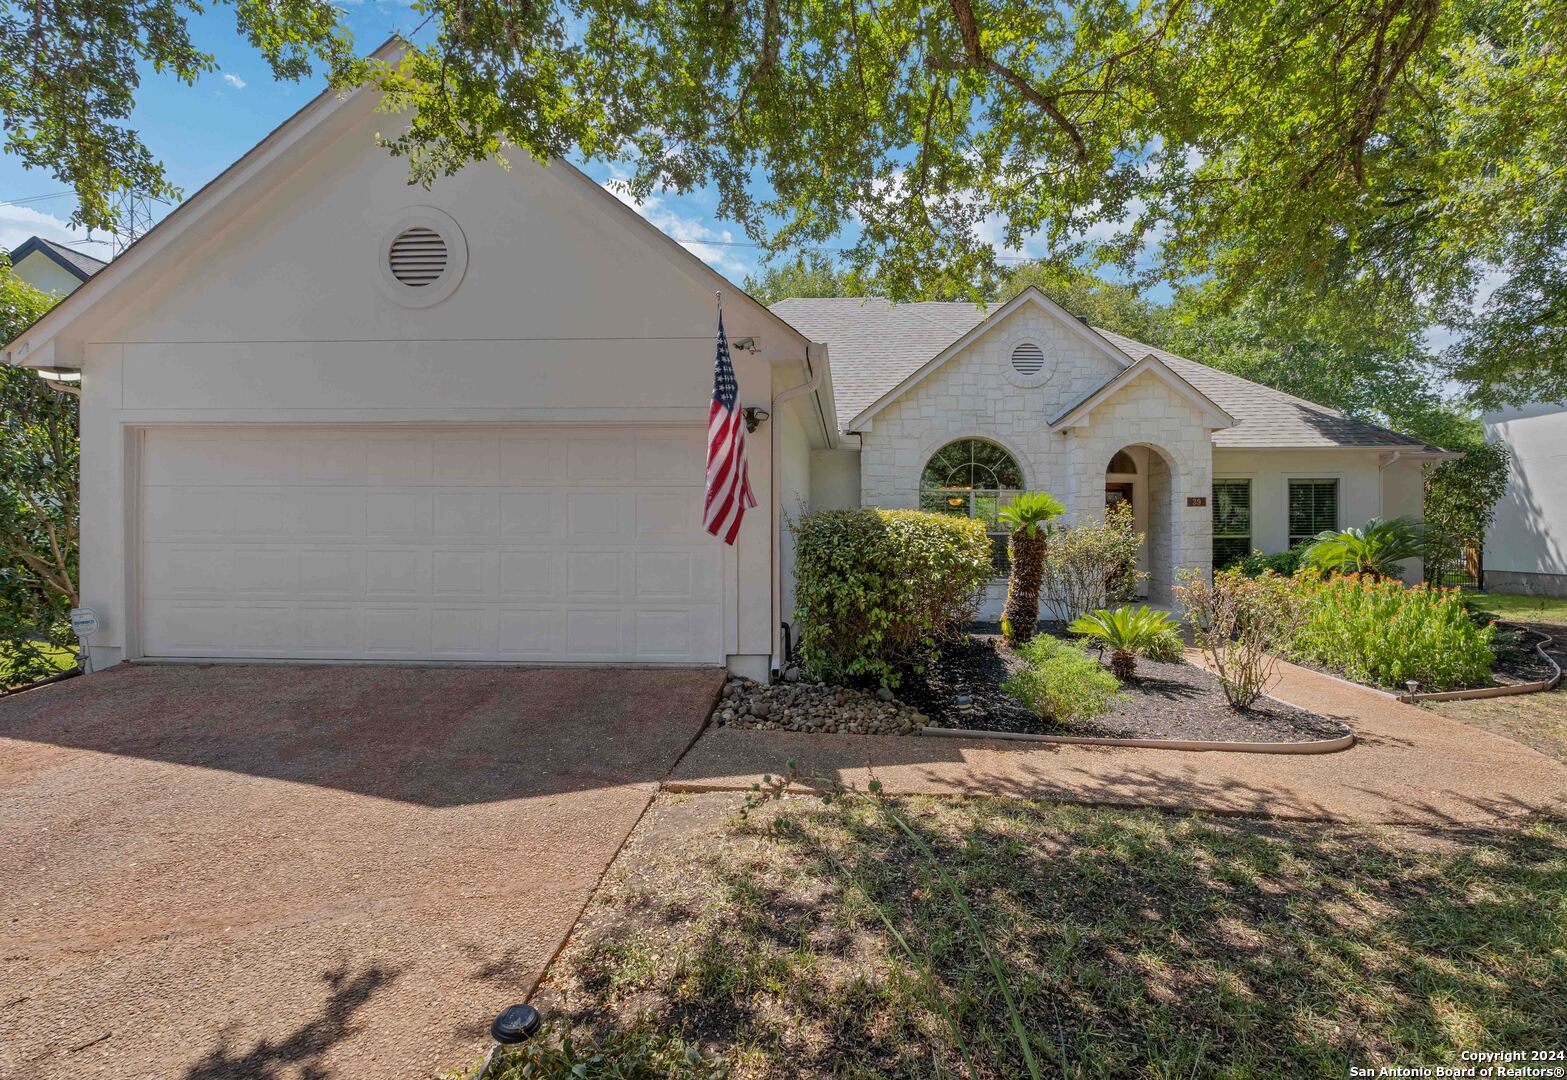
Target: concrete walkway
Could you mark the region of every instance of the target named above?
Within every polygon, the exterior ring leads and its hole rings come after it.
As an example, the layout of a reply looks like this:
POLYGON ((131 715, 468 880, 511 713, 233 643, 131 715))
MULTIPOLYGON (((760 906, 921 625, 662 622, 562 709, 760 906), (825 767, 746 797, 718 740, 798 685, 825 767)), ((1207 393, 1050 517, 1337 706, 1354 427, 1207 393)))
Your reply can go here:
POLYGON ((1348 751, 1322 755, 1276 755, 1065 746, 992 740, 872 736, 817 736, 775 731, 710 730, 682 760, 667 786, 676 791, 747 789, 763 772, 781 772, 792 757, 803 771, 862 786, 873 774, 888 792, 1042 798, 1088 804, 1146 806, 1291 819, 1426 826, 1478 823, 1567 805, 1567 768, 1516 742, 1299 667, 1283 664, 1274 697, 1350 723, 1360 741, 1348 751))

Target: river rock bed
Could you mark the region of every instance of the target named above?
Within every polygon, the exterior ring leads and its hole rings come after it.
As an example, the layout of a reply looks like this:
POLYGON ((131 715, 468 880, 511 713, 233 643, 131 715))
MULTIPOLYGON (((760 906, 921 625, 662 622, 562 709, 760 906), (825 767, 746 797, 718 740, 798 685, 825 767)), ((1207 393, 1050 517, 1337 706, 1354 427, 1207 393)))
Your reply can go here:
POLYGON ((714 724, 744 729, 783 730, 822 733, 898 735, 917 734, 928 718, 917 710, 896 700, 888 691, 867 692, 854 689, 801 682, 784 682, 768 685, 741 679, 728 680, 712 717, 714 724))

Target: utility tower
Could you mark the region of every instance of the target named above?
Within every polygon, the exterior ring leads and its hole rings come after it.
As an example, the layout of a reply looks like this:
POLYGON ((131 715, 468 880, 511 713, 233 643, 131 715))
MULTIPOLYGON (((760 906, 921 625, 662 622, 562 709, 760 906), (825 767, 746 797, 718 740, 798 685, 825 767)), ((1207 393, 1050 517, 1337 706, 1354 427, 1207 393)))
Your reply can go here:
POLYGON ((138 192, 130 191, 119 194, 116 212, 116 223, 112 239, 114 256, 118 256, 138 238, 151 229, 154 223, 152 208, 153 198, 138 192))

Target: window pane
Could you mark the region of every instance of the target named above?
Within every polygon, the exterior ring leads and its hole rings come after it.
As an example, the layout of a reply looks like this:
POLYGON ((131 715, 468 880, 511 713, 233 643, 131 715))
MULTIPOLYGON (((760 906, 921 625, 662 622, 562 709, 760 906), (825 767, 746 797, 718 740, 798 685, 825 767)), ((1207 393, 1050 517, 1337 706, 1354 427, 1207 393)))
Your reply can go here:
POLYGON ((1249 537, 1251 533, 1251 485, 1249 480, 1220 480, 1213 483, 1213 536, 1249 537))
POLYGON ((1213 565, 1215 570, 1223 569, 1249 554, 1251 550, 1250 538, 1235 538, 1215 537, 1213 543, 1213 565))
POLYGON ((922 473, 921 484, 922 488, 959 488, 1017 489, 1022 487, 1022 471, 1009 453, 999 446, 981 439, 965 439, 946 445, 932 455, 922 473))
POLYGON ((1212 487, 1213 563, 1215 569, 1222 569, 1251 552, 1251 484, 1249 480, 1215 480, 1212 487))
POLYGON ((1320 532, 1338 529, 1338 513, 1337 502, 1338 482, 1334 480, 1292 480, 1289 484, 1288 504, 1289 510, 1289 541, 1291 546, 1320 532))

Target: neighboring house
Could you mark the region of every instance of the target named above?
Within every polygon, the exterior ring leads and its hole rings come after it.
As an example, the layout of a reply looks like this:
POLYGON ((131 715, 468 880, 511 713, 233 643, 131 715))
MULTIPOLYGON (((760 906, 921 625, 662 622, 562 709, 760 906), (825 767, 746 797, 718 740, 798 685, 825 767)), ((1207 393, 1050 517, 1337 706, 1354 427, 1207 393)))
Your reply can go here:
POLYGON ((56 242, 33 235, 9 252, 9 258, 16 275, 45 292, 58 296, 69 295, 107 264, 103 261, 56 242))
MULTIPOLYGON (((1150 600, 1166 603, 1178 568, 1220 565, 1254 549, 1280 551, 1322 530, 1362 524, 1372 516, 1422 515, 1421 463, 1453 456, 1421 442, 1113 333, 1092 329, 1032 288, 1002 306, 928 302, 897 305, 875 299, 787 299, 772 310, 831 352, 836 399, 845 434, 842 446, 813 458, 813 507, 858 504, 969 512, 994 524, 995 507, 1017 489, 1047 489, 1078 515, 1098 513, 1109 503, 1128 501, 1147 540, 1142 557, 1150 600)), ((998 616, 1005 589, 991 588, 985 613, 998 616)), ((1405 571, 1416 580, 1421 568, 1414 562, 1405 571)), ((997 530, 998 563, 1005 537, 997 530)))
POLYGON ((1485 536, 1484 565, 1485 586, 1491 590, 1563 597, 1567 595, 1567 495, 1567 404, 1538 403, 1487 413, 1483 418, 1486 441, 1506 445, 1511 455, 1508 486, 1495 511, 1495 521, 1485 536))
POLYGON ((425 191, 406 185, 406 166, 376 142, 388 122, 370 91, 318 97, 15 340, 6 362, 82 374, 82 600, 98 614, 94 666, 141 658, 720 664, 758 678, 777 666, 792 605, 792 517, 801 506, 928 505, 984 515, 1013 488, 1048 488, 1083 516, 1100 512, 1108 498, 1129 498, 1149 539, 1145 560, 1160 598, 1177 569, 1369 517, 1419 511, 1419 466, 1433 448, 1082 325, 1034 290, 987 314, 970 306, 801 301, 763 308, 569 164, 475 165, 425 191), (732 548, 702 532, 703 453, 714 360, 715 291, 721 291, 743 406, 768 411, 749 441, 751 483, 758 500, 732 548), (1215 540, 1213 498, 1225 509, 1215 540))

